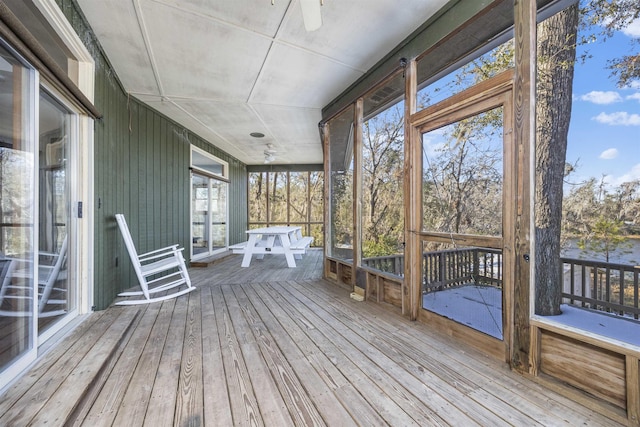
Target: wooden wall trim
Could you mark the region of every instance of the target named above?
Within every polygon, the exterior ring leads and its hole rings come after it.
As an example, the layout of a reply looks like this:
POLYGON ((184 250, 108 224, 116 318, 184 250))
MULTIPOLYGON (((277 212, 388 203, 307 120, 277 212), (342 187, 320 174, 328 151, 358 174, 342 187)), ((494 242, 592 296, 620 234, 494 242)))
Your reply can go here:
POLYGON ((578 329, 574 327, 565 325, 535 316, 531 320, 531 327, 537 329, 550 331, 600 348, 618 353, 628 355, 640 359, 640 347, 600 335, 578 329))
POLYGON ((445 317, 427 310, 419 310, 418 321, 429 325, 431 329, 451 337, 459 342, 463 342, 470 346, 495 359, 501 361, 505 361, 505 342, 496 338, 492 337, 445 317))
MULTIPOLYGON (((412 115, 410 119, 414 126, 421 126, 426 123, 436 122, 446 117, 448 122, 452 111, 461 109, 461 105, 475 105, 479 103, 493 98, 512 89, 514 74, 514 69, 509 69, 489 79, 483 81, 436 104, 428 107, 412 115)), ((435 124, 431 126, 434 128, 440 126, 435 124)))

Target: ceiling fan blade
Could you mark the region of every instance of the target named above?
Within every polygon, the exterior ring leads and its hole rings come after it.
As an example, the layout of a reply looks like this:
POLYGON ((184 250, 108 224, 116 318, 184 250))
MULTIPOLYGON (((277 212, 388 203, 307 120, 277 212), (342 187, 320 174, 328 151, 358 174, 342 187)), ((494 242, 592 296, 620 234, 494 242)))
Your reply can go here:
POLYGON ((300 0, 300 4, 305 28, 309 32, 317 30, 322 25, 321 8, 320 0, 300 0))

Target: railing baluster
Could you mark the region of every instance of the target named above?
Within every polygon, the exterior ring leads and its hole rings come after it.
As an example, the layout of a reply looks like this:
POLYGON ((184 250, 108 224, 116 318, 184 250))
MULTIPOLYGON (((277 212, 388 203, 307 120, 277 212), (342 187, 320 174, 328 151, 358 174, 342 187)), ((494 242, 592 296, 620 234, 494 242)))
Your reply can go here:
MULTIPOLYGON (((572 263, 570 263, 570 288, 572 297, 575 293, 575 265, 572 261, 572 263)), ((572 298, 571 297, 570 302, 572 304, 576 301, 572 298)))
MULTIPOLYGON (((586 265, 582 264, 581 267, 581 271, 582 291, 582 297, 586 298, 587 294, 586 293, 587 288, 586 284, 587 274, 586 269, 586 265)), ((586 300, 584 299, 582 301, 582 307, 586 307, 586 300)))
POLYGON ((634 284, 634 307, 637 311, 633 314, 635 319, 639 319, 639 271, 640 267, 636 267, 633 272, 634 280, 633 278, 634 284))
MULTIPOLYGON (((625 291, 624 287, 625 283, 625 274, 624 270, 620 267, 619 274, 619 303, 622 307, 623 306, 625 305, 625 291)), ((620 310, 618 315, 624 315, 624 310, 620 310)))
MULTIPOLYGON (((605 283, 605 301, 607 302, 611 302, 612 297, 611 293, 612 293, 611 289, 610 276, 610 271, 609 267, 605 267, 605 275, 604 279, 605 283)), ((605 311, 610 312, 610 307, 606 306, 608 307, 605 307, 605 311)))

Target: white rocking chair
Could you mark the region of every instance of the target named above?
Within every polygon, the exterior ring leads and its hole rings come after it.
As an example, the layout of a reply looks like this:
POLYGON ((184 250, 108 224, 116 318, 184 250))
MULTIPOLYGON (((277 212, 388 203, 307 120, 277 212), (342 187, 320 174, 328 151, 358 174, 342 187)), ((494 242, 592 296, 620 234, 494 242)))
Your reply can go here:
POLYGON ((128 252, 140 285, 141 291, 131 291, 119 293, 119 297, 144 296, 144 299, 128 299, 116 302, 116 305, 130 305, 151 303, 165 300, 179 296, 195 290, 191 283, 182 252, 184 248, 178 248, 178 244, 138 255, 123 214, 116 214, 115 216, 128 252), (154 298, 150 296, 160 292, 165 292, 160 296, 154 298), (184 288, 180 289, 184 284, 184 288))

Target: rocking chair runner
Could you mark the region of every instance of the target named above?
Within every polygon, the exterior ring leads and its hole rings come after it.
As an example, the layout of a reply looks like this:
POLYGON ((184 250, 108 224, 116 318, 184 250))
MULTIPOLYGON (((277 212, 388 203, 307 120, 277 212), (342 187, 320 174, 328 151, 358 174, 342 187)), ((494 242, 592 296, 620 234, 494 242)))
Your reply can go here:
POLYGON ((129 299, 116 302, 116 305, 128 305, 143 304, 166 300, 183 295, 196 289, 191 283, 182 252, 184 248, 178 248, 177 244, 138 255, 123 214, 116 214, 115 216, 140 285, 141 291, 133 291, 118 293, 119 297, 138 296, 144 295, 144 299, 129 299), (165 291, 163 295, 154 298, 150 295, 165 291))

